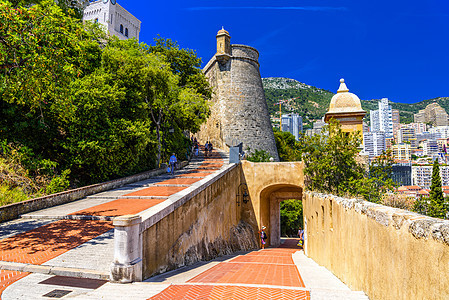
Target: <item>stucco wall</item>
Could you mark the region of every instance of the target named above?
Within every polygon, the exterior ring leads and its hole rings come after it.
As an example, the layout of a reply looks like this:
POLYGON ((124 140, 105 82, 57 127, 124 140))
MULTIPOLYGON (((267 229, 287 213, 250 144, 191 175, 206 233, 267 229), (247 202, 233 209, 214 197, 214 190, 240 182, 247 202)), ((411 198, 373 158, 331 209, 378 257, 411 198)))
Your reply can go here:
POLYGON ((208 260, 218 256, 231 253, 238 250, 247 250, 257 248, 256 236, 251 227, 246 223, 240 221, 242 206, 237 206, 236 199, 237 189, 241 181, 241 165, 232 165, 210 180, 206 179, 201 187, 195 187, 189 195, 173 201, 175 205, 172 211, 160 216, 154 223, 149 217, 142 222, 143 278, 147 278, 155 274, 193 263, 200 260, 208 260))
POLYGON ((449 281, 447 277, 449 273, 449 221, 439 220, 402 210, 353 199, 346 199, 307 191, 303 203, 307 237, 306 248, 307 255, 330 270, 352 289, 365 291, 371 299, 449 299, 449 281))
POLYGON ((277 235, 275 239, 279 239, 279 219, 275 220, 271 217, 275 212, 279 216, 279 202, 286 199, 297 199, 302 197, 302 192, 304 184, 303 162, 278 162, 254 163, 247 161, 242 161, 242 166, 244 181, 247 185, 251 201, 247 204, 243 205, 242 216, 242 220, 252 225, 255 231, 261 230, 262 225, 267 227, 267 233, 268 237, 267 244, 269 247, 272 243, 272 235, 277 235))

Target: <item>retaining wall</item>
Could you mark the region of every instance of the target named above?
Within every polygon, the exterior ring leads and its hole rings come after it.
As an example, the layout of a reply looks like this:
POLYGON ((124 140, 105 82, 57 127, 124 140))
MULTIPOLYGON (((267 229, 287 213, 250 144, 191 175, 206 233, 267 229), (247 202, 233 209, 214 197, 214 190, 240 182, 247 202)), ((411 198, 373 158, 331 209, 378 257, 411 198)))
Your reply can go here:
POLYGON ((449 221, 432 218, 406 211, 355 199, 348 199, 311 192, 307 192, 303 201, 304 218, 306 223, 306 252, 309 257, 327 268, 354 290, 364 290, 371 299, 449 299, 449 281, 446 277, 449 273, 449 221))

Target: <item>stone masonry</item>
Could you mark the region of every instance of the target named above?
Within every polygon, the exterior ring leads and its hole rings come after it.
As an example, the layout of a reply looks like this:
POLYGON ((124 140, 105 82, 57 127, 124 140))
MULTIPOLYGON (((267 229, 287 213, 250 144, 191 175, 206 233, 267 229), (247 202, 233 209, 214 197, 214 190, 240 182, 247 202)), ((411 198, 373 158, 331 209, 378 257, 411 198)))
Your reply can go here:
POLYGON ((253 150, 265 150, 277 161, 279 160, 261 79, 258 60, 259 54, 256 49, 245 45, 230 45, 230 37, 228 32, 223 29, 217 33, 217 52, 203 70, 214 90, 211 111, 211 116, 198 134, 199 140, 204 143, 208 139, 215 146, 225 150, 242 142, 245 151, 249 148, 253 150))

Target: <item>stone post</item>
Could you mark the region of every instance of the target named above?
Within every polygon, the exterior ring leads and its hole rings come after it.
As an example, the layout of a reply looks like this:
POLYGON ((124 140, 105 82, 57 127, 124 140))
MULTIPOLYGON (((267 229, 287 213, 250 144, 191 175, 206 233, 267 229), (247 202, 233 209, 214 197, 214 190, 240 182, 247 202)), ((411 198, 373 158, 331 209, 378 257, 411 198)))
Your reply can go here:
POLYGON ((115 227, 114 232, 114 260, 111 266, 111 281, 115 282, 126 283, 137 281, 142 281, 142 244, 140 230, 141 217, 137 215, 126 215, 114 218, 113 223, 115 227))

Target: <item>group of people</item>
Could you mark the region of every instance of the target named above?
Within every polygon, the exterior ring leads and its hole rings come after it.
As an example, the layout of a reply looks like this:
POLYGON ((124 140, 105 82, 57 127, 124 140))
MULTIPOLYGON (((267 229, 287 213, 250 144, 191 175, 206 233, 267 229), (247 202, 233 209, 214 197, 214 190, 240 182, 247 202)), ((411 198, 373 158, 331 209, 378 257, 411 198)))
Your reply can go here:
MULTIPOLYGON (((205 157, 210 156, 211 156, 213 148, 213 146, 211 142, 209 141, 207 141, 204 146, 204 151, 205 157)), ((196 137, 192 136, 191 138, 192 146, 193 144, 193 149, 195 156, 198 156, 199 154, 199 144, 196 137)))

